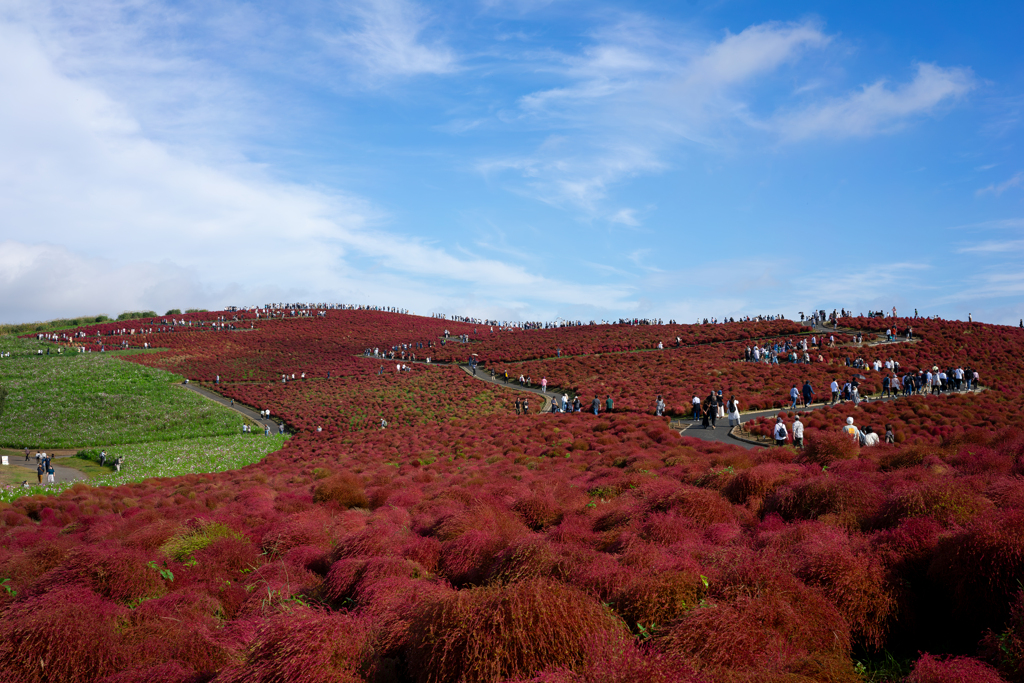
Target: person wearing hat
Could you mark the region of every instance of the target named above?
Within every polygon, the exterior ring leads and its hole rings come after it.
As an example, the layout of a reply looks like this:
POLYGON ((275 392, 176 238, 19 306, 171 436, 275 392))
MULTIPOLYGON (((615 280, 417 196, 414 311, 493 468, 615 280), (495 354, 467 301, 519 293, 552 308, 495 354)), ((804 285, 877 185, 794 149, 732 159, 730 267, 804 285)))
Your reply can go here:
POLYGON ((847 417, 846 422, 846 426, 843 427, 843 432, 850 436, 859 442, 860 438, 860 432, 854 424, 854 417, 847 417))
POLYGON ((792 426, 793 436, 793 440, 794 446, 799 447, 797 448, 803 447, 804 426, 798 413, 792 426))
POLYGON ((788 437, 788 433, 782 417, 777 417, 777 421, 773 433, 776 445, 780 447, 786 445, 788 437))

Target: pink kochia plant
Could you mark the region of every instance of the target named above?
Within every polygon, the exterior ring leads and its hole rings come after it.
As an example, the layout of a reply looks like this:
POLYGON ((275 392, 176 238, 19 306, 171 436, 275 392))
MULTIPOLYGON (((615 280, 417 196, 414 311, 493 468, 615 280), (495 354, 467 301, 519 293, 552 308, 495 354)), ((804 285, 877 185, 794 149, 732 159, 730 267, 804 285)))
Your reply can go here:
MULTIPOLYGON (((806 371, 819 394, 852 346, 829 351, 824 363, 770 367, 742 361, 742 347, 756 339, 800 335, 794 323, 708 326, 602 326, 523 332, 369 311, 329 311, 326 317, 260 319, 244 334, 213 326, 219 314, 190 315, 195 324, 146 335, 153 346, 172 351, 129 357, 206 381, 221 374, 220 392, 283 417, 295 432, 285 447, 246 469, 106 487, 77 485, 58 496, 27 496, 0 507, 0 679, 31 682, 296 681, 503 681, 560 683, 762 681, 860 681, 852 652, 921 652, 908 682, 1020 680, 1024 621, 1018 578, 1024 574, 1024 433, 1019 429, 1024 403, 1024 333, 1011 329, 938 321, 913 323, 923 342, 883 347, 905 366, 963 363, 983 370, 987 389, 975 395, 926 397, 838 406, 807 414, 807 447, 754 449, 693 439, 650 414, 652 395, 662 391, 677 410, 721 384, 747 408, 770 404, 806 371), (473 351, 538 379, 542 370, 568 387, 615 398, 615 413, 516 416, 511 393, 485 385, 455 367, 422 367, 379 375, 380 360, 359 357, 367 347, 426 344, 436 359, 473 351), (859 426, 894 424, 898 443, 863 449, 838 431, 849 413, 859 426), (470 336, 469 346, 437 344, 445 329, 470 336)), ((99 338, 111 342, 137 338, 119 333, 99 338)), ((880 321, 848 320, 871 331, 880 321)))

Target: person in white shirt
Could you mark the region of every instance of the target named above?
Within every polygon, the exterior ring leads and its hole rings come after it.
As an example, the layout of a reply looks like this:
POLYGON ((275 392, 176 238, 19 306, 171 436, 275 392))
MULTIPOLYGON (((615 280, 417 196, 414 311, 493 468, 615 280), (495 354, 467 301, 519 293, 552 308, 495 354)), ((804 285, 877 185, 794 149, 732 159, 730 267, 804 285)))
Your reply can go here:
POLYGON ((839 396, 839 386, 836 380, 833 379, 830 385, 830 389, 832 396, 832 405, 835 405, 838 400, 839 396))
POLYGON ((803 447, 804 426, 800 419, 799 415, 797 415, 792 427, 794 447, 803 447))
POLYGON ((860 445, 868 447, 878 446, 879 438, 878 436, 871 427, 866 427, 864 431, 859 434, 860 445))
POLYGON ((776 445, 780 447, 786 444, 788 437, 788 432, 783 421, 783 417, 778 417, 773 433, 776 445))
POLYGON ((693 421, 700 421, 701 407, 701 401, 700 397, 695 395, 692 400, 693 412, 693 421))
POLYGON ((737 401, 732 396, 727 404, 728 415, 730 427, 737 426, 741 423, 741 418, 737 401))

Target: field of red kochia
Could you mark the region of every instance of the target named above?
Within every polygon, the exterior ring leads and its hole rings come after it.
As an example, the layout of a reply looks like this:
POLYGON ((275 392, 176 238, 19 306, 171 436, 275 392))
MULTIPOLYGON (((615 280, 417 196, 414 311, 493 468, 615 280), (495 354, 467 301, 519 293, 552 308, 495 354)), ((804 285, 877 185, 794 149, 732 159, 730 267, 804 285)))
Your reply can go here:
MULTIPOLYGON (((865 682, 878 661, 908 662, 907 683, 1024 681, 1024 442, 1019 334, 1014 329, 936 321, 911 321, 920 343, 822 350, 832 363, 769 366, 741 361, 746 340, 734 333, 696 347, 537 360, 568 386, 619 386, 656 380, 665 384, 631 399, 619 392, 615 415, 513 415, 514 393, 475 381, 459 369, 417 365, 398 374, 394 361, 355 358, 367 348, 436 343, 444 331, 472 335, 472 325, 367 311, 331 311, 326 318, 259 320, 253 330, 152 333, 147 342, 168 352, 128 357, 207 381, 221 374, 220 392, 284 417, 296 433, 282 450, 245 469, 100 489, 79 484, 59 497, 32 496, 0 507, 0 652, 0 672, 17 681, 446 682, 865 682), (868 360, 894 358, 904 367, 961 364, 979 369, 986 391, 967 396, 919 397, 827 409, 808 417, 808 447, 752 449, 683 437, 649 413, 651 392, 688 396, 725 375, 749 400, 788 393, 789 383, 809 372, 820 393, 829 369, 845 371, 846 353, 868 360), (862 424, 896 421, 904 439, 897 445, 862 448, 836 431, 848 413, 862 424), (389 429, 376 428, 377 415, 389 415, 389 429)), ((619 326, 569 328, 579 348, 602 349, 619 326)), ((839 321, 848 328, 874 330, 875 319, 839 321)), ((624 346, 634 344, 637 327, 621 326, 624 346)), ((518 344, 535 332, 507 333, 518 344)))

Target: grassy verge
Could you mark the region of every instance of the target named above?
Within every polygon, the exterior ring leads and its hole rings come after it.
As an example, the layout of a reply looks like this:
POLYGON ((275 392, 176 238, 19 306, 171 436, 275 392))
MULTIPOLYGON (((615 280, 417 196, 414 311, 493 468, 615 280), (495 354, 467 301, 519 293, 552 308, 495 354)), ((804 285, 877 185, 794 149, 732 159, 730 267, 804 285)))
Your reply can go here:
POLYGON ((0 420, 0 446, 40 448, 73 448, 196 438, 207 436, 237 434, 244 418, 236 412, 178 386, 182 378, 167 372, 119 360, 114 353, 57 353, 55 345, 9 336, 0 336, 0 354, 11 353, 10 357, 0 358, 0 385, 9 391, 0 420))
MULTIPOLYGON (((173 442, 163 441, 146 443, 115 445, 106 448, 109 462, 120 456, 125 458, 121 473, 114 473, 110 467, 102 467, 90 460, 78 458, 61 458, 59 465, 73 467, 91 475, 88 484, 95 486, 109 486, 136 482, 155 477, 171 477, 189 474, 227 471, 240 468, 259 461, 269 453, 279 450, 285 443, 286 437, 275 435, 268 437, 254 434, 185 439, 173 442)), ((75 481, 41 488, 0 488, 0 502, 8 502, 25 495, 56 495, 71 487, 75 481)), ((25 478, 23 474, 16 484, 25 478)))

